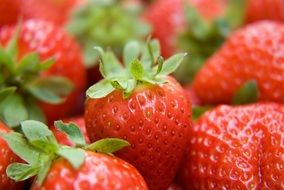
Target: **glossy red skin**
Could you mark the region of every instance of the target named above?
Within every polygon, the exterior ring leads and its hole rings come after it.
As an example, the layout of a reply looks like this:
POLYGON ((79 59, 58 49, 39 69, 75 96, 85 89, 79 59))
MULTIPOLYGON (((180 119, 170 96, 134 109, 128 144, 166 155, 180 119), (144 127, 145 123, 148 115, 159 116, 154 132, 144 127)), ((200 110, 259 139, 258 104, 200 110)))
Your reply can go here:
POLYGON ((170 185, 171 186, 166 189, 168 190, 183 190, 181 186, 175 183, 173 183, 170 185))
POLYGON ((75 190, 115 190, 119 189, 132 190, 132 189, 147 190, 148 189, 145 182, 143 178, 135 168, 131 165, 123 160, 116 157, 110 156, 104 154, 91 152, 86 152, 85 155, 86 156, 84 164, 77 170, 73 169, 70 163, 63 159, 59 159, 55 161, 51 167, 49 172, 43 184, 40 187, 38 184, 34 184, 31 189, 32 190, 75 190))
POLYGON ((210 190, 217 189, 233 189, 231 190, 246 189, 254 190, 263 189, 284 189, 284 162, 283 158, 284 152, 284 106, 276 104, 256 104, 252 105, 235 107, 225 106, 220 106, 208 112, 197 121, 191 130, 189 137, 189 142, 187 152, 187 159, 182 168, 182 178, 186 188, 185 189, 195 190, 204 189, 210 190))
MULTIPOLYGON (((21 31, 19 35, 19 57, 21 57, 27 53, 34 51, 40 55, 41 61, 51 57, 55 57, 56 61, 51 68, 42 73, 42 77, 54 75, 65 77, 71 81, 75 87, 73 92, 68 96, 65 102, 57 105, 53 105, 45 103, 40 103, 41 106, 49 122, 51 122, 59 118, 65 118, 74 113, 83 101, 86 81, 86 75, 82 60, 80 49, 78 45, 73 38, 72 38, 64 31, 60 28, 48 22, 37 20, 28 20, 30 21, 22 22, 21 31)), ((14 27, 4 27, 0 29, 0 45, 6 44, 13 34, 14 27)))
POLYGON ((147 183, 150 189, 161 189, 165 190, 171 183, 180 164, 186 143, 186 134, 191 125, 190 119, 191 115, 191 109, 184 95, 182 87, 172 78, 169 83, 155 86, 150 86, 138 87, 128 99, 123 99, 121 91, 115 91, 106 97, 99 99, 88 99, 86 103, 85 115, 86 127, 91 141, 93 141, 107 137, 112 137, 123 138, 129 142, 131 146, 120 151, 115 155, 127 161, 137 168, 143 176, 147 183))
MULTIPOLYGON (((73 123, 77 125, 83 134, 86 142, 88 145, 90 142, 90 140, 87 133, 85 125, 84 117, 82 116, 79 117, 66 119, 63 120, 64 123, 73 123)), ((61 144, 69 146, 74 146, 74 145, 68 138, 66 134, 62 132, 57 129, 56 129, 54 125, 52 125, 50 129, 51 129, 55 136, 58 142, 61 144)))
MULTIPOLYGON (((168 57, 174 54, 178 49, 177 41, 179 34, 184 31, 185 25, 185 17, 183 13, 183 0, 157 0, 150 5, 145 12, 144 18, 152 25, 153 29, 153 37, 159 39, 161 46, 162 53, 164 57, 168 57)), ((186 0, 189 2, 200 11, 204 18, 211 20, 221 15, 225 8, 224 7, 225 5, 224 0, 186 0)))
POLYGON ((62 25, 67 22, 72 11, 75 7, 79 5, 80 1, 78 0, 41 0, 43 1, 35 0, 0 0, 0 8, 1 12, 0 19, 0 26, 7 24, 16 24, 20 19, 24 20, 33 19, 39 19, 48 21, 53 23, 57 25, 62 25))
POLYGON ((284 22, 284 1, 282 0, 248 0, 246 17, 246 21, 249 22, 253 22, 261 20, 267 20, 265 19, 273 20, 277 21, 284 22))
MULTIPOLYGON (((19 190, 23 188, 23 183, 17 183, 9 178, 6 174, 6 168, 12 163, 17 162, 21 162, 21 159, 13 153, 6 142, 0 136, 0 154, 1 152, 0 161, 0 189, 11 190, 19 190)), ((6 133, 10 131, 11 130, 0 121, 0 132, 5 133, 6 133)))
POLYGON ((284 74, 283 76, 284 68, 284 25, 268 21, 258 22, 259 23, 252 24, 233 33, 220 49, 207 61, 203 67, 197 74, 192 86, 194 90, 203 103, 230 103, 234 94, 247 81, 253 79, 257 81, 259 93, 259 101, 265 101, 284 102, 284 74))

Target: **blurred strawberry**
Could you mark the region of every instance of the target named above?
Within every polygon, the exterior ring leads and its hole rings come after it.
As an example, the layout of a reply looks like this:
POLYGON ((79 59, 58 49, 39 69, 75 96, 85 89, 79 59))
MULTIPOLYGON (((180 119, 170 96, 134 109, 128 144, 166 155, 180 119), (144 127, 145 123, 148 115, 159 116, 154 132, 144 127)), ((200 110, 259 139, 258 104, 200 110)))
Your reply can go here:
POLYGON ((60 28, 48 22, 37 20, 31 20, 22 23, 19 27, 2 27, 0 30, 0 56, 1 60, 0 65, 1 79, 0 94, 5 96, 0 103, 0 116, 2 120, 10 126, 17 126, 22 120, 30 119, 45 120, 52 121, 58 118, 67 117, 71 114, 75 113, 82 104, 84 99, 85 77, 85 72, 79 47, 73 39, 60 28))
MULTIPOLYGON (((256 95, 255 99, 261 101, 266 101, 283 102, 284 90, 283 59, 284 61, 284 24, 277 23, 269 21, 265 21, 252 24, 233 33, 218 52, 217 52, 208 60, 204 66, 198 73, 193 83, 193 88, 196 93, 203 103, 208 104, 230 103, 237 100, 233 100, 239 89, 246 89, 256 91, 256 95)), ((252 93, 248 95, 252 97, 252 93)), ((247 97, 243 96, 244 100, 247 97)))
POLYGON ((248 22, 252 22, 256 21, 270 19, 268 20, 273 20, 277 21, 284 22, 284 1, 282 0, 248 0, 247 10, 246 17, 246 21, 248 22))

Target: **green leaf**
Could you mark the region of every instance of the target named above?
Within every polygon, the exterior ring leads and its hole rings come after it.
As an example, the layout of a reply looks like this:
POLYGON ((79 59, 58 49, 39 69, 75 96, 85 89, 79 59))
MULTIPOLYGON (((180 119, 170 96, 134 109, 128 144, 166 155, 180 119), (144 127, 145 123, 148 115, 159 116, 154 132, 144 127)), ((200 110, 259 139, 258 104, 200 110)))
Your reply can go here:
POLYGON ((235 105, 239 105, 252 103, 257 102, 258 98, 258 91, 257 82, 255 80, 251 80, 249 81, 248 81, 244 84, 240 88, 235 94, 233 97, 232 102, 235 105))
POLYGON ((13 94, 17 89, 17 87, 15 87, 11 86, 13 87, 8 87, 0 90, 0 102, 7 98, 9 96, 13 94))
POLYGON ((179 53, 181 54, 177 54, 172 56, 164 62, 163 66, 161 70, 157 76, 158 77, 163 77, 168 75, 169 74, 170 74, 175 71, 182 62, 184 58, 187 54, 185 53, 179 53))
POLYGON ((123 97, 125 99, 127 99, 131 94, 135 88, 137 83, 137 81, 133 79, 132 80, 128 80, 127 83, 127 87, 124 92, 123 97))
POLYGON ((102 98, 106 96, 115 90, 115 89, 111 84, 111 83, 104 79, 105 80, 102 80, 97 83, 89 88, 86 92, 87 96, 90 98, 102 98))
POLYGON ((13 75, 15 71, 15 67, 14 62, 10 56, 5 52, 5 50, 0 47, 0 66, 3 65, 4 65, 13 75))
POLYGON ((7 174, 8 177, 16 181, 23 181, 30 178, 31 177, 37 175, 38 171, 39 171, 39 167, 37 167, 33 165, 26 164, 20 163, 13 163, 9 165, 6 170, 7 174))
POLYGON ((101 62, 102 60, 102 68, 103 72, 106 77, 106 78, 110 78, 120 76, 122 74, 121 72, 123 69, 122 65, 120 63, 113 53, 111 52, 107 52, 103 54, 102 57, 101 62))
POLYGON ((66 124, 61 121, 55 121, 55 127, 59 130, 65 133, 72 142, 76 145, 83 146, 81 145, 86 145, 86 142, 84 136, 79 127, 78 128, 75 124, 71 123, 66 124))
POLYGON ((18 55, 18 38, 21 27, 21 25, 17 25, 14 31, 14 33, 12 37, 8 43, 6 47, 6 51, 13 59, 14 57, 14 62, 17 59, 18 55))
POLYGON ((141 79, 144 75, 144 70, 143 66, 139 60, 136 59, 132 61, 130 65, 130 71, 133 77, 137 80, 141 79))
POLYGON ((70 94, 74 88, 74 87, 71 81, 63 77, 55 76, 51 77, 45 78, 40 78, 34 81, 27 86, 28 91, 34 96, 41 101, 53 104, 57 104, 61 103, 65 101, 66 96, 70 94))
POLYGON ((238 28, 236 27, 241 26, 241 24, 243 24, 245 16, 245 13, 247 5, 247 1, 245 0, 229 0, 227 8, 226 13, 223 19, 226 23, 228 23, 231 29, 238 28))
POLYGON ((40 59, 38 54, 34 52, 30 52, 32 53, 29 53, 25 55, 24 56, 20 62, 19 66, 18 64, 17 72, 20 73, 29 72, 33 72, 31 71, 35 72, 36 70, 37 65, 40 63, 40 59))
POLYGON ((34 120, 39 121, 45 123, 46 123, 46 119, 44 114, 42 110, 38 105, 36 101, 32 98, 29 99, 28 98, 25 104, 26 107, 28 112, 28 119, 30 120, 34 120))
POLYGON ((38 162, 39 156, 39 152, 35 150, 32 146, 28 144, 27 140, 21 134, 14 132, 6 133, 2 133, 0 132, 1 137, 7 142, 12 151, 25 161, 31 164, 34 164, 38 162))
POLYGON ((147 70, 151 68, 151 67, 155 62, 160 55, 160 45, 158 40, 150 40, 152 41, 148 42, 142 54, 141 61, 146 71, 147 70))
POLYGON ((39 69, 39 70, 43 71, 49 69, 55 62, 55 58, 51 57, 52 58, 49 58, 45 60, 38 65, 39 69))
POLYGON ((74 167, 72 168, 78 169, 84 162, 85 157, 84 150, 70 147, 66 146, 64 146, 59 149, 57 153, 69 161, 69 163, 74 167))
POLYGON ((128 42, 124 48, 123 55, 123 60, 125 65, 127 66, 131 64, 136 58, 137 60, 140 53, 140 47, 138 42, 136 41, 131 41, 129 42, 128 42))
POLYGON ((195 106, 197 107, 193 107, 192 110, 192 119, 195 120, 196 120, 200 117, 206 112, 212 108, 212 106, 195 106))
POLYGON ((53 135, 52 131, 50 131, 46 125, 38 121, 30 120, 26 120, 28 121, 21 122, 21 127, 23 132, 25 136, 29 141, 33 141, 43 139, 48 139, 46 138, 53 135))
POLYGON ((163 67, 164 61, 162 56, 159 56, 157 60, 158 67, 157 68, 156 75, 157 75, 161 72, 163 67))
POLYGON ((51 156, 47 155, 41 155, 40 160, 40 168, 38 172, 37 179, 36 179, 38 184, 41 185, 44 181, 52 164, 52 160, 51 156))
POLYGON ((121 149, 130 145, 129 142, 118 138, 104 138, 106 139, 102 139, 91 144, 86 147, 89 151, 90 150, 103 153, 112 153, 117 151, 121 149))
POLYGON ((28 113, 24 105, 24 103, 22 97, 18 95, 15 94, 8 97, 2 102, 1 103, 1 114, 5 123, 10 127, 15 127, 19 126, 20 123, 28 118, 28 113))

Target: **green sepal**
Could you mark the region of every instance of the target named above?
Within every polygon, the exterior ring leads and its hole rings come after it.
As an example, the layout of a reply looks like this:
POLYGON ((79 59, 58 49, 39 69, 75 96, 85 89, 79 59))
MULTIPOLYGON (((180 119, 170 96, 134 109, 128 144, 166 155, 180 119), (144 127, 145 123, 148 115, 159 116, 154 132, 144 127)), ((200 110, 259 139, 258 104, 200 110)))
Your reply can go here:
POLYGON ((40 58, 38 54, 34 52, 30 52, 32 53, 29 53, 25 55, 24 56, 21 60, 20 63, 17 68, 17 73, 31 72, 35 71, 37 66, 40 62, 40 58))
POLYGON ((13 94, 14 94, 17 89, 17 87, 15 87, 11 86, 13 87, 9 87, 1 89, 0 90, 0 102, 1 102, 9 96, 13 94))
POLYGON ((257 102, 258 98, 258 89, 257 82, 254 80, 250 80, 248 81, 242 85, 239 89, 234 95, 232 99, 232 103, 235 105, 239 105, 252 103, 257 102))
POLYGON ((6 53, 5 48, 4 50, 1 46, 0 49, 0 69, 7 68, 9 72, 11 72, 13 75, 15 72, 15 67, 13 59, 10 57, 8 53, 6 53))
POLYGON ((39 167, 32 165, 20 163, 13 163, 9 165, 6 170, 7 176, 8 176, 12 179, 16 181, 23 181, 28 179, 36 175, 37 175, 38 171, 39 171, 39 167))
POLYGON ((55 123, 54 124, 57 129, 63 132, 68 136, 69 140, 70 140, 77 146, 82 146, 86 145, 86 142, 83 134, 79 128, 74 123, 70 123, 66 124, 61 121, 55 121, 55 123))
POLYGON ((128 42, 124 48, 123 53, 123 60, 125 65, 128 66, 134 61, 132 60, 134 60, 138 59, 140 52, 140 47, 139 42, 135 41, 130 41, 129 44, 128 42))
POLYGON ((43 155, 45 154, 41 155, 40 160, 39 166, 40 166, 39 170, 38 171, 36 180, 39 185, 41 185, 44 181, 45 177, 46 177, 51 166, 53 161, 54 157, 53 157, 49 155, 43 155))
POLYGON ((87 146, 86 145, 86 149, 102 153, 112 153, 117 151, 121 149, 130 145, 129 142, 121 139, 115 138, 106 138, 97 141, 87 146))
POLYGON ((34 164, 38 162, 39 156, 40 154, 37 149, 36 151, 33 146, 28 143, 28 142, 24 137, 24 136, 19 133, 14 132, 6 133, 2 133, 0 132, 1 137, 7 142, 11 150, 16 154, 22 159, 27 162, 31 164, 34 164))
POLYGON ((106 96, 115 90, 115 89, 110 82, 104 79, 105 80, 102 80, 97 83, 89 88, 86 92, 87 96, 90 98, 102 98, 106 96))
POLYGON ((100 55, 102 59, 100 63, 100 70, 104 78, 104 79, 89 88, 86 93, 89 98, 101 98, 106 96, 115 90, 122 90, 124 98, 128 98, 138 85, 147 84, 158 85, 167 82, 168 78, 168 75, 172 73, 179 66, 186 55, 185 53, 176 54, 164 61, 160 54, 160 46, 157 40, 149 41, 145 44, 132 41, 126 44, 124 56, 123 60, 128 60, 124 67, 117 61, 119 60, 112 57, 115 55, 108 52, 104 52, 102 48, 95 48, 100 55), (134 51, 130 51, 129 57, 126 50, 133 46, 134 51), (139 43, 140 47, 136 47, 139 43), (131 57, 133 60, 129 61, 131 57))
POLYGON ((24 101, 22 97, 16 94, 14 94, 5 98, 0 104, 0 116, 4 123, 13 128, 19 126, 20 122, 24 121, 24 120, 28 119, 28 113, 26 108, 24 104, 24 101))
POLYGON ((85 159, 85 155, 84 150, 76 148, 74 148, 66 146, 63 146, 59 148, 57 152, 60 156, 64 157, 65 159, 69 161, 73 168, 77 169, 83 164, 85 159))
POLYGON ((36 80, 32 82, 27 86, 27 90, 35 97, 41 101, 53 104, 57 104, 61 103, 65 100, 66 96, 70 94, 70 93, 74 88, 74 87, 71 81, 63 77, 57 76, 51 76, 53 77, 43 78, 39 78, 36 80))
POLYGON ((28 114, 28 119, 30 120, 34 120, 39 121, 45 123, 46 123, 46 119, 44 114, 40 107, 39 106, 34 98, 27 98, 26 103, 25 101, 25 106, 27 110, 28 114))

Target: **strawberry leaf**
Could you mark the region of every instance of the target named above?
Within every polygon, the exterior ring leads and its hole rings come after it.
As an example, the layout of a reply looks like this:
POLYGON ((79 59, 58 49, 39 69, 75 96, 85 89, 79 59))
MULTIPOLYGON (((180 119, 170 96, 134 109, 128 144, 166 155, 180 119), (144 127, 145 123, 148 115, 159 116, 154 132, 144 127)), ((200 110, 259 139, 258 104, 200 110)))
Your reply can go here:
POLYGON ((13 152, 16 154, 25 161, 31 164, 34 164, 38 162, 39 156, 40 153, 31 146, 24 137, 24 136, 19 133, 13 132, 9 132, 11 133, 0 133, 1 137, 5 140, 13 152))
POLYGON ((42 62, 40 62, 42 63, 38 65, 39 70, 43 71, 49 69, 55 62, 55 58, 49 58, 47 59, 42 62))
POLYGON ((131 64, 133 60, 138 59, 138 57, 140 53, 140 47, 138 42, 136 41, 132 41, 128 43, 127 43, 125 47, 124 46, 123 56, 123 60, 125 65, 127 66, 131 64))
POLYGON ((239 105, 252 103, 257 102, 258 98, 258 91, 257 82, 255 80, 251 80, 242 85, 240 88, 235 94, 233 97, 232 102, 235 105, 239 105))
POLYGON ((29 53, 25 55, 24 56, 21 61, 17 69, 18 74, 19 73, 30 72, 34 72, 36 70, 36 66, 40 63, 40 59, 38 54, 34 52, 30 52, 32 53, 29 53))
POLYGON ((46 123, 46 119, 44 114, 40 107, 38 105, 36 101, 32 98, 28 99, 25 103, 25 105, 27 109, 28 115, 28 119, 30 120, 34 120, 39 121, 45 123, 46 123))
POLYGON ((24 107, 24 102, 21 96, 15 94, 8 97, 1 102, 0 109, 0 113, 3 120, 7 125, 11 127, 15 127, 19 126, 20 122, 26 120, 28 117, 28 113, 25 106, 24 107))
POLYGON ((54 76, 55 77, 43 78, 39 78, 28 85, 27 90, 34 96, 41 101, 53 104, 57 104, 61 103, 65 101, 65 97, 72 91, 74 87, 72 83, 67 79, 62 77, 54 76))
POLYGON ((119 62, 118 60, 112 52, 107 52, 103 54, 101 58, 103 64, 102 66, 103 72, 106 77, 106 78, 115 77, 121 75, 121 72, 118 71, 121 71, 123 67, 122 66, 119 62))
POLYGON ((13 163, 8 166, 6 170, 8 176, 12 179, 16 181, 23 181, 27 179, 36 175, 37 175, 38 171, 39 171, 39 167, 37 167, 33 165, 26 164, 20 163, 13 163))
POLYGON ((6 53, 4 49, 0 47, 0 67, 1 65, 6 67, 9 71, 9 73, 10 71, 13 75, 15 71, 15 67, 14 62, 10 56, 6 53))
POLYGON ((46 155, 41 155, 40 162, 40 168, 37 174, 37 179, 36 179, 38 184, 41 185, 43 182, 46 176, 47 175, 52 163, 52 160, 50 156, 46 155))
POLYGON ((197 107, 193 107, 192 110, 192 118, 193 120, 197 120, 199 118, 206 112, 212 108, 211 106, 195 106, 197 107))
POLYGON ((148 44, 146 45, 142 54, 141 61, 142 62, 145 69, 148 70, 150 69, 152 65, 153 65, 160 55, 160 45, 158 40, 152 40, 146 43, 148 44))
POLYGON ((106 80, 101 80, 101 81, 92 86, 88 89, 86 93, 88 97, 93 98, 101 98, 106 96, 115 90, 115 88, 106 80))
POLYGON ((81 146, 86 145, 86 142, 84 136, 79 128, 75 124, 71 123, 66 124, 61 121, 55 121, 55 127, 59 130, 65 133, 72 142, 76 145, 81 146))
POLYGON ((60 147, 57 153, 63 157, 67 160, 68 160, 70 164, 71 164, 73 168, 78 169, 84 162, 85 157, 84 150, 70 147, 66 146, 62 146, 64 147, 60 147))
POLYGON ((184 58, 187 54, 185 53, 179 53, 181 54, 177 54, 172 56, 164 62, 163 66, 161 70, 157 76, 157 77, 166 76, 169 74, 170 74, 176 70, 183 60, 184 58))
POLYGON ((130 71, 132 75, 136 80, 140 80, 144 75, 144 70, 143 66, 139 60, 136 59, 132 61, 130 65, 130 71))
POLYGON ((99 140, 87 146, 86 149, 98 152, 105 153, 112 153, 117 151, 121 149, 130 145, 129 142, 126 141, 121 139, 115 138, 104 138, 106 139, 99 140))
POLYGON ((0 90, 0 102, 1 102, 9 96, 13 94, 17 89, 18 88, 11 86, 13 87, 8 87, 0 90))

